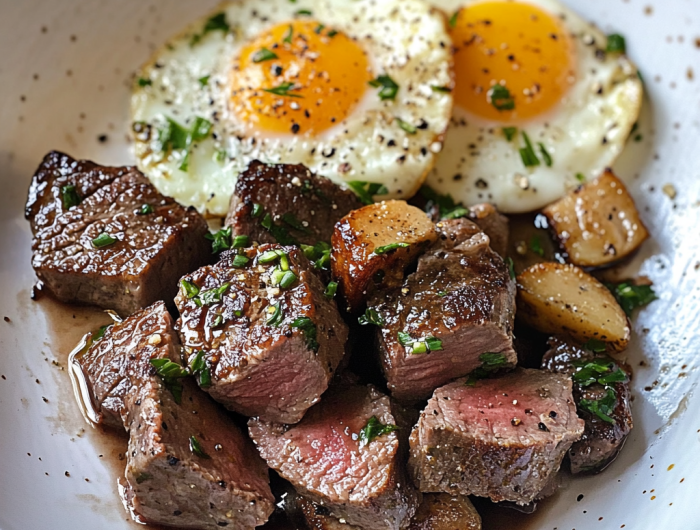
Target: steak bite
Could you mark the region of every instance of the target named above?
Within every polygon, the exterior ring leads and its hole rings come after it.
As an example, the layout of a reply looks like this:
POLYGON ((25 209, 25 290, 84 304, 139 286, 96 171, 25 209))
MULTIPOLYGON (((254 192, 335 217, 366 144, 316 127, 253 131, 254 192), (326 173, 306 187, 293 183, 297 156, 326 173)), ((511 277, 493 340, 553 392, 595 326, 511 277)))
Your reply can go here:
POLYGON ((352 210, 363 207, 354 192, 342 188, 327 178, 314 174, 302 164, 266 164, 254 159, 238 177, 225 224, 232 227, 234 234, 248 235, 254 242, 269 243, 314 245, 320 241, 329 243, 335 223, 352 210))
POLYGON ((248 416, 259 416, 270 421, 297 423, 308 409, 319 400, 344 355, 349 330, 341 318, 334 302, 324 295, 324 285, 314 273, 311 265, 299 248, 267 244, 256 247, 224 254, 218 264, 202 268, 183 278, 176 303, 181 315, 179 330, 183 344, 190 355, 201 350, 211 371, 211 385, 205 388, 210 395, 230 409, 248 416))
POLYGON ((249 440, 212 400, 200 391, 179 363, 179 342, 164 303, 160 302, 105 330, 103 338, 94 343, 84 356, 72 360, 79 363, 106 423, 115 424, 117 418, 130 435, 126 471, 121 486, 129 509, 137 521, 201 529, 216 529, 230 524, 237 528, 251 528, 263 524, 273 509, 273 499, 265 466, 249 440), (167 370, 152 360, 168 363, 167 370))
POLYGON ((461 379, 437 389, 428 403, 410 437, 409 469, 420 491, 489 497, 494 502, 509 501, 523 506, 536 499, 557 471, 568 449, 583 434, 583 421, 577 417, 572 395, 571 380, 564 375, 544 371, 519 368, 498 378, 473 381, 461 379))
POLYGON ((429 493, 424 495, 410 526, 409 530, 481 530, 481 517, 467 496, 454 496, 443 493, 429 493))
POLYGON ((407 527, 418 503, 419 495, 405 475, 400 450, 399 432, 395 432, 397 421, 393 413, 390 399, 370 386, 341 386, 328 391, 322 401, 311 409, 299 424, 291 426, 268 422, 256 418, 249 420, 249 432, 267 464, 295 486, 298 492, 313 502, 326 508, 331 516, 344 519, 348 524, 375 529, 397 529, 407 527))
POLYGON ((486 203, 470 206, 467 218, 479 226, 479 227, 489 238, 491 248, 498 254, 505 259, 507 254, 509 235, 509 221, 507 217, 499 212, 492 204, 486 203))
POLYGON ((368 302, 369 314, 376 311, 378 327, 377 338, 383 370, 393 397, 402 400, 418 400, 428 397, 435 388, 453 379, 470 373, 482 364, 481 355, 488 352, 503 354, 506 366, 515 366, 517 358, 512 346, 512 332, 515 309, 515 284, 510 277, 508 266, 489 246, 489 238, 473 223, 464 218, 437 223, 438 240, 418 261, 417 270, 406 278, 400 288, 378 293, 368 302))
POLYGON ((580 440, 574 443, 569 451, 569 459, 572 473, 595 473, 603 471, 617 456, 633 426, 630 401, 629 377, 625 369, 604 354, 596 354, 564 337, 552 337, 549 341, 550 349, 543 358, 542 367, 547 370, 573 376, 573 394, 579 415, 585 422, 585 430, 580 440))
POLYGON ((33 232, 32 263, 38 278, 55 297, 62 302, 93 305, 114 310, 124 317, 160 299, 170 300, 175 295, 177 280, 184 274, 210 261, 211 249, 204 237, 208 230, 206 222, 194 209, 187 209, 159 193, 135 167, 105 167, 86 161, 78 161, 59 152, 51 152, 44 159, 32 179, 25 213, 33 232))

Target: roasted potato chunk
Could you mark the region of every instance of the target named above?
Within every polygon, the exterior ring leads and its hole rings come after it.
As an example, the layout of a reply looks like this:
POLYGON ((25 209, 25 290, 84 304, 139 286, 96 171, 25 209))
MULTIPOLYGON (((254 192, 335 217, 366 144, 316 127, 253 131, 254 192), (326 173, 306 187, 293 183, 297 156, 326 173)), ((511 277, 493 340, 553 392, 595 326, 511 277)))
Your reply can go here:
POLYGON ((627 345, 630 337, 630 330, 628 318, 609 290, 597 280, 576 266, 550 262, 533 265, 517 276, 517 316, 527 324, 540 331, 553 334, 566 333, 582 343, 594 338, 605 342, 611 351, 623 351, 627 345))
POLYGON ((648 236, 648 232, 641 220, 633 201, 624 184, 608 169, 603 175, 581 186, 558 201, 545 208, 543 212, 562 247, 566 252, 571 263, 581 267, 598 267, 610 264, 627 256, 637 249, 648 236))
POLYGON ((346 301, 349 312, 359 311, 372 290, 379 285, 386 286, 394 285, 403 278, 404 269, 415 260, 418 254, 437 238, 434 224, 423 211, 402 201, 390 200, 366 206, 351 212, 336 224, 332 238, 332 273, 339 286, 339 291, 346 301))
POLYGON ((481 530, 481 518, 468 497, 459 495, 453 496, 446 493, 428 493, 423 495, 423 499, 410 525, 408 530, 481 530))

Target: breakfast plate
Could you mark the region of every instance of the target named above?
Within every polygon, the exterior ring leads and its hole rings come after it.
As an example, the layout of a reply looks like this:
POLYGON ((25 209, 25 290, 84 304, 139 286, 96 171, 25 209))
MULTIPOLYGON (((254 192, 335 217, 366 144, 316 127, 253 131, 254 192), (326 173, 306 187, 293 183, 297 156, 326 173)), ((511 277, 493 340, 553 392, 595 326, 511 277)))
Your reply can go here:
MULTIPOLYGON (((36 279, 30 264, 31 233, 23 210, 30 179, 42 157, 53 148, 104 164, 125 165, 135 163, 129 138, 129 98, 137 69, 169 38, 216 6, 216 2, 168 2, 0 1, 3 16, 0 22, 2 97, 0 141, 1 178, 0 285, 4 296, 0 302, 0 445, 0 530, 94 528, 113 530, 135 527, 116 493, 116 479, 123 471, 127 438, 105 435, 85 422, 73 394, 67 363, 68 355, 86 332, 109 322, 109 316, 93 309, 65 306, 32 290, 36 279)), ((628 55, 639 67, 646 91, 637 128, 613 169, 626 182, 652 237, 618 275, 643 275, 652 280, 659 299, 638 312, 633 321, 633 338, 624 356, 633 371, 633 411, 636 424, 619 458, 602 474, 583 478, 565 476, 561 489, 532 515, 483 513, 484 528, 580 529, 595 528, 700 528, 700 505, 695 498, 700 485, 696 454, 700 440, 700 406, 696 393, 700 339, 700 160, 696 155, 700 139, 700 100, 695 69, 700 57, 700 9, 690 0, 639 1, 567 0, 566 5, 605 32, 626 35, 628 55)))

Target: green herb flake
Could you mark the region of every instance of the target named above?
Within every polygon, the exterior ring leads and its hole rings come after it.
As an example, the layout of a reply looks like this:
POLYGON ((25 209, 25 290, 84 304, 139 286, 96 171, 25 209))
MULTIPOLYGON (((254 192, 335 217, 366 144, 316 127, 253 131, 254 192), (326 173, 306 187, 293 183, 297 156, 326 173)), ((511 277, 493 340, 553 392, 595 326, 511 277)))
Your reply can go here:
POLYGON ((530 240, 529 245, 530 250, 536 254, 542 257, 544 256, 544 248, 543 250, 541 239, 539 235, 533 235, 530 240))
POLYGON ((212 253, 217 254, 232 247, 232 231, 231 227, 225 227, 214 233, 209 233, 205 234, 205 238, 212 241, 212 253))
POLYGON ((376 255, 381 255, 395 250, 399 248, 406 248, 410 246, 410 244, 403 242, 397 242, 375 248, 373 252, 376 255))
POLYGON ((439 351, 443 349, 441 340, 431 336, 424 338, 425 343, 430 351, 439 351))
POLYGON ((504 127, 503 126, 502 131, 506 139, 506 140, 510 142, 517 134, 518 130, 517 127, 504 127))
POLYGON ((381 100, 393 100, 395 99, 399 89, 399 85, 388 75, 379 75, 376 79, 369 81, 370 86, 377 88, 381 88, 378 94, 381 100))
POLYGON ((551 167, 553 163, 552 157, 551 157, 543 143, 539 142, 538 144, 543 161, 544 160, 545 164, 547 167, 551 167))
POLYGON ((232 244, 232 248, 244 248, 248 246, 249 244, 249 239, 250 239, 248 235, 238 235, 233 238, 232 244))
POLYGON ((319 241, 314 246, 302 244, 301 247, 304 254, 312 263, 316 269, 323 270, 330 270, 330 263, 331 245, 325 242, 319 241))
POLYGON ((251 215, 251 216, 255 218, 260 216, 263 212, 263 206, 257 203, 254 203, 252 208, 251 215))
POLYGON ((516 276, 514 268, 514 263, 512 259, 513 258, 507 257, 505 261, 507 266, 508 266, 509 274, 511 280, 515 280, 516 276))
POLYGON ((237 254, 234 258, 231 263, 233 268, 242 268, 246 266, 249 262, 250 261, 248 257, 242 254, 237 254))
POLYGON ((400 128, 409 134, 413 135, 417 133, 417 128, 411 124, 401 119, 402 118, 395 117, 395 119, 400 128))
POLYGON ((425 211, 430 212, 436 206, 438 207, 441 220, 454 219, 467 216, 470 211, 460 204, 455 202, 450 194, 441 195, 427 185, 422 185, 418 193, 426 199, 425 211))
POLYGON ((279 58, 278 57, 277 54, 267 48, 263 47, 252 55, 252 61, 255 63, 259 63, 279 58))
POLYGON ((222 12, 214 15, 207 20, 203 28, 201 33, 193 35, 190 40, 190 46, 193 46, 200 42, 203 37, 209 33, 215 31, 222 31, 227 34, 230 30, 230 27, 226 19, 226 14, 222 12))
POLYGON ((606 394, 603 398, 596 400, 581 399, 579 403, 579 407, 598 417, 602 420, 614 425, 615 421, 611 416, 614 410, 617 399, 617 395, 613 388, 607 388, 606 394))
POLYGON ((108 328, 112 326, 112 324, 108 324, 110 325, 104 325, 100 327, 97 331, 93 333, 91 339, 95 342, 101 340, 104 336, 105 333, 108 328))
POLYGON ((375 309, 371 308, 367 308, 364 314, 357 318, 360 325, 367 325, 369 324, 378 326, 382 326, 386 323, 383 318, 375 309))
POLYGON ((323 30, 324 28, 325 30, 325 25, 321 24, 319 24, 314 30, 315 33, 319 35, 320 35, 323 30))
POLYGON ((499 111, 508 110, 513 110, 515 107, 515 101, 509 90, 504 85, 496 84, 489 90, 488 94, 490 99, 491 105, 499 111))
POLYGON ((200 141, 206 139, 209 135, 213 126, 213 124, 208 120, 204 118, 200 117, 196 117, 193 124, 191 129, 190 136, 192 141, 200 141))
POLYGON ((584 183, 586 182, 586 178, 585 175, 579 172, 580 173, 576 173, 575 177, 579 182, 584 183))
POLYGON ((65 185, 60 188, 62 204, 64 210, 67 210, 74 206, 77 206, 81 201, 80 197, 75 186, 73 185, 65 185))
POLYGON ((455 28, 457 24, 459 16, 460 10, 456 10, 451 16, 448 21, 450 28, 455 28))
POLYGON ((119 240, 104 232, 92 240, 92 243, 95 248, 103 248, 112 245, 119 240))
POLYGON ((286 43, 290 44, 292 43, 293 33, 293 26, 290 24, 284 38, 283 37, 283 42, 286 43))
POLYGON ((225 283, 220 286, 206 291, 201 291, 198 297, 202 305, 210 305, 214 303, 220 303, 223 295, 229 287, 230 285, 229 283, 225 283))
POLYGON ((139 77, 137 80, 137 83, 139 87, 143 87, 150 86, 152 85, 152 81, 151 79, 139 77))
POLYGON ((384 435, 389 434, 399 429, 396 425, 390 424, 382 424, 376 416, 372 416, 361 430, 359 435, 360 445, 365 446, 372 442, 374 439, 384 435))
POLYGON ((327 286, 324 292, 324 296, 328 299, 332 299, 335 297, 337 290, 338 286, 338 282, 331 281, 327 286))
POLYGON ((611 53, 626 53, 626 43, 625 39, 622 35, 618 34, 610 34, 607 38, 606 52, 611 53))
POLYGON ((206 75, 198 79, 198 81, 202 87, 207 86, 210 78, 210 75, 206 75))
POLYGON ((626 314, 630 317, 636 308, 645 306, 658 298, 651 285, 635 285, 629 281, 616 284, 605 284, 607 288, 611 291, 626 314))
POLYGON ((156 370, 157 375, 163 380, 164 385, 171 393, 176 403, 180 405, 183 387, 180 379, 190 375, 189 370, 174 362, 168 359, 150 359, 150 363, 156 370))
POLYGON ((355 193, 363 204, 367 205, 375 203, 373 197, 376 195, 383 195, 388 194, 388 189, 383 184, 377 183, 372 183, 364 181, 350 181, 346 183, 355 193))
POLYGON ((334 29, 327 31, 327 35, 330 39, 331 38, 335 37, 338 33, 338 31, 334 29))
POLYGON ((522 130, 522 137, 525 143, 525 147, 519 149, 522 161, 525 167, 532 167, 539 166, 540 162, 532 146, 529 136, 522 130))
POLYGON ((606 343, 598 339, 592 338, 583 345, 584 348, 591 351, 595 353, 602 353, 606 351, 606 343))
POLYGON ((278 327, 284 319, 284 313, 280 303, 268 306, 268 313, 269 315, 266 321, 266 324, 274 327, 278 327), (269 308, 274 309, 270 312, 269 308))
POLYGON ((308 9, 300 9, 295 12, 295 15, 300 16, 312 16, 312 11, 308 9))
POLYGON ((287 212, 281 215, 281 219, 283 222, 295 230, 307 234, 311 234, 311 232, 293 213, 287 212))
POLYGON ((268 213, 266 213, 260 223, 262 227, 269 231, 270 233, 277 242, 282 245, 294 245, 298 246, 298 242, 295 238, 291 236, 286 228, 275 224, 272 219, 272 216, 268 213))
POLYGON ((203 449, 200 443, 194 435, 189 437, 189 447, 191 452, 195 455, 201 458, 205 459, 209 459, 211 458, 203 449))
POLYGON ((275 87, 262 90, 279 96, 283 96, 297 98, 303 98, 303 96, 299 94, 292 94, 288 92, 293 88, 295 84, 291 82, 285 82, 275 87))
POLYGON ((442 93, 451 93, 453 89, 449 86, 445 86, 431 85, 431 89, 433 92, 442 93))
POLYGON ((187 298, 190 299, 194 298, 200 293, 200 289, 197 285, 192 282, 183 279, 179 282, 184 291, 187 298))
POLYGON ((304 336, 307 347, 314 352, 317 352, 319 348, 319 344, 317 341, 317 329, 315 323, 308 317, 299 317, 290 324, 293 329, 299 329, 304 336))
POLYGON ((148 215, 153 213, 154 209, 152 205, 148 204, 144 204, 136 211, 136 215, 148 215))
POLYGON ((291 287, 297 279, 297 277, 295 273, 291 271, 285 271, 279 282, 279 286, 284 289, 291 287))
MULTIPOLYGON (((205 353, 203 350, 199 350, 190 360, 189 365, 190 372, 194 375, 198 377, 200 387, 205 388, 211 386, 211 372, 205 360, 205 353)), ((215 319, 213 327, 215 327, 223 323, 223 318, 221 315, 217 315, 217 321, 220 317, 221 322, 217 324, 215 319)))
POLYGON ((403 332, 398 332, 397 335, 399 343, 403 346, 408 346, 412 344, 414 342, 410 335, 410 334, 403 332))
POLYGON ((482 364, 468 375, 465 385, 473 387, 478 380, 487 378, 493 373, 501 369, 506 367, 508 363, 504 354, 492 352, 485 352, 479 356, 479 359, 482 364))

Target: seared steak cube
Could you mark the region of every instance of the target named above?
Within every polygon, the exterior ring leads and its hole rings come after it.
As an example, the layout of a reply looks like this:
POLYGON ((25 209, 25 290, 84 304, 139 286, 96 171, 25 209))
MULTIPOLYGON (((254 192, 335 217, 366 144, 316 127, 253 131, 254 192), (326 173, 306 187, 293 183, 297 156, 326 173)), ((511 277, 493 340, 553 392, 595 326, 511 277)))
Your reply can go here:
POLYGON ((585 430, 580 440, 574 443, 569 451, 569 458, 572 473, 593 473, 603 471, 617 456, 633 426, 630 401, 629 378, 623 367, 603 354, 596 354, 564 337, 552 337, 549 341, 550 349, 543 358, 542 367, 547 370, 573 376, 573 394, 578 410, 578 414, 585 422, 585 430), (606 377, 610 382, 602 385, 599 381, 606 382, 606 377))
POLYGON ((429 493, 424 495, 408 530, 481 530, 481 518, 468 497, 459 495, 454 496, 443 493, 429 493))
POLYGON ((509 234, 509 221, 507 217, 499 212, 492 204, 486 203, 470 206, 467 218, 474 222, 489 238, 491 248, 504 259, 507 254, 509 234))
POLYGON ((366 528, 394 530, 407 527, 418 503, 418 494, 405 475, 399 447, 401 432, 395 432, 397 421, 392 411, 390 399, 371 387, 341 385, 328 391, 321 402, 309 410, 301 422, 291 426, 254 419, 249 420, 249 432, 265 461, 284 478, 293 484, 300 494, 327 509, 330 514, 351 524, 366 528))
POLYGON ((251 240, 263 243, 302 244, 314 245, 320 241, 330 242, 334 224, 352 210, 363 207, 353 192, 342 188, 328 179, 314 174, 303 165, 283 164, 266 164, 256 160, 238 177, 225 224, 231 226, 234 233, 249 235, 251 240))
POLYGON ((230 524, 237 528, 252 528, 264 523, 273 509, 273 498, 270 490, 266 468, 249 439, 206 394, 202 393, 180 366, 180 345, 164 303, 160 302, 108 328, 103 337, 92 345, 87 353, 71 360, 80 364, 95 404, 107 423, 115 424, 119 420, 130 436, 125 476, 122 482, 130 510, 139 521, 199 529, 213 529, 230 524), (170 363, 169 372, 157 366, 156 360, 170 363))
POLYGON ((114 310, 125 316, 160 299, 172 299, 176 292, 177 280, 183 275, 210 261, 211 247, 204 237, 208 230, 206 222, 194 209, 187 209, 157 192, 144 175, 132 167, 105 167, 86 161, 77 161, 59 152, 51 152, 45 158, 32 179, 25 213, 34 234, 32 264, 39 279, 54 296, 63 302, 93 305, 114 310))
POLYGON ((567 376, 544 371, 519 368, 498 378, 473 381, 461 379, 437 389, 421 414, 420 420, 411 433, 409 468, 420 491, 483 496, 496 502, 508 501, 524 505, 536 499, 552 475, 558 471, 562 460, 572 443, 579 439, 583 431, 583 421, 577 417, 572 395, 571 380, 567 376))
POLYGON ((297 503, 305 524, 311 530, 362 530, 361 527, 342 522, 337 518, 331 515, 329 510, 325 506, 313 503, 302 497, 298 497, 297 503))
POLYGON ((370 313, 376 311, 378 325, 377 338, 384 373, 393 397, 402 400, 417 400, 425 398, 437 387, 471 372, 482 364, 481 356, 485 353, 502 353, 505 359, 504 364, 514 366, 518 358, 512 346, 512 332, 515 309, 515 282, 510 278, 508 266, 489 246, 489 238, 467 219, 438 222, 439 238, 432 248, 419 258, 417 270, 406 278, 400 288, 376 294, 368 304, 370 313))
POLYGON ((258 416, 271 421, 294 423, 302 418, 306 410, 319 400, 344 355, 349 330, 339 314, 335 303, 324 295, 324 285, 314 273, 311 265, 299 248, 267 244, 235 253, 225 253, 218 264, 202 268, 182 279, 176 304, 181 314, 180 332, 183 343, 189 354, 202 350, 211 369, 211 385, 205 388, 210 395, 230 409, 248 416, 258 416))

